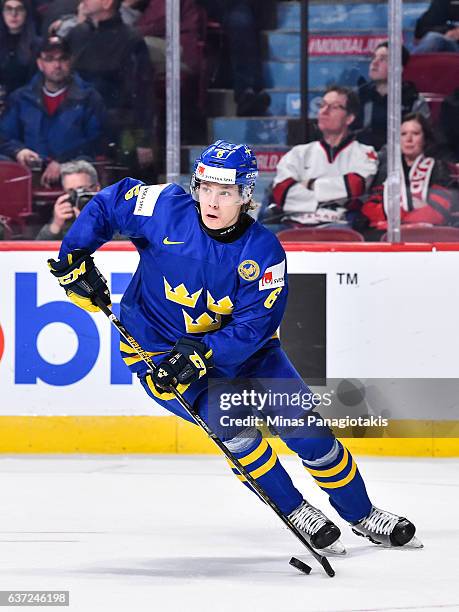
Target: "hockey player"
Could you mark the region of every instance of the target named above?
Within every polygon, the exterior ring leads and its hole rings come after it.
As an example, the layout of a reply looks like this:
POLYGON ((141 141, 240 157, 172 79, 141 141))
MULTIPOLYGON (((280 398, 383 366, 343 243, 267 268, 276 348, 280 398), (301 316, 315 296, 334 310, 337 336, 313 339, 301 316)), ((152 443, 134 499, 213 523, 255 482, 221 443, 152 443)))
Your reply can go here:
MULTIPOLYGON (((99 310, 79 282, 83 279, 106 304, 110 304, 110 296, 106 281, 95 266, 91 254, 118 231, 132 240, 140 255, 139 265, 121 301, 121 319, 158 366, 152 373, 130 346, 121 341, 121 354, 129 368, 136 374, 148 395, 168 410, 185 419, 191 420, 169 390, 173 384, 205 421, 209 416, 207 387, 209 373, 217 379, 291 379, 304 390, 308 389, 281 348, 277 333, 286 305, 287 285, 285 254, 277 238, 248 215, 257 175, 256 158, 248 147, 219 140, 204 150, 195 163, 191 181, 191 195, 175 184, 148 186, 130 177, 104 189, 87 205, 63 240, 58 261, 49 260, 51 270, 74 303, 90 311, 99 310)), ((288 447, 298 454, 305 468, 328 495, 331 503, 340 516, 350 523, 354 532, 385 546, 421 545, 414 536, 415 528, 410 521, 373 506, 353 457, 328 429, 324 432, 312 426, 305 436, 281 435, 288 447)), ((314 548, 339 553, 344 552, 338 527, 319 510, 303 499, 269 443, 255 427, 238 430, 223 441, 281 510, 301 531, 314 548)), ((232 470, 243 480, 237 469, 232 470)))

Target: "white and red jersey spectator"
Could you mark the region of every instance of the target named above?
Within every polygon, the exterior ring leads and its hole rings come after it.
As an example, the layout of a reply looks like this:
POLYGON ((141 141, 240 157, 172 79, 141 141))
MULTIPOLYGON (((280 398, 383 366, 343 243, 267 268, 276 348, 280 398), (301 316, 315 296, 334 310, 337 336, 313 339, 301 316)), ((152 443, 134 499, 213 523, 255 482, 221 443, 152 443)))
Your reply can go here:
MULTIPOLYGON (((452 181, 446 164, 440 160, 427 156, 424 152, 431 138, 431 130, 427 121, 420 113, 411 113, 404 117, 401 127, 401 143, 403 178, 401 185, 401 224, 408 224, 427 223, 433 225, 447 225, 449 221, 449 213, 453 206, 453 201, 456 195, 451 187, 452 181)), ((362 207, 362 213, 368 218, 371 228, 383 230, 387 229, 387 188, 386 183, 387 175, 386 156, 382 154, 380 167, 369 197, 362 207)))
POLYGON ((368 185, 376 174, 378 161, 375 148, 359 143, 348 130, 358 111, 358 100, 355 93, 345 87, 331 87, 326 93, 320 106, 318 124, 323 136, 321 140, 302 145, 295 146, 279 162, 273 185, 273 198, 283 222, 292 221, 298 223, 312 225, 345 221, 345 214, 349 207, 354 205, 356 200, 364 195, 368 185))

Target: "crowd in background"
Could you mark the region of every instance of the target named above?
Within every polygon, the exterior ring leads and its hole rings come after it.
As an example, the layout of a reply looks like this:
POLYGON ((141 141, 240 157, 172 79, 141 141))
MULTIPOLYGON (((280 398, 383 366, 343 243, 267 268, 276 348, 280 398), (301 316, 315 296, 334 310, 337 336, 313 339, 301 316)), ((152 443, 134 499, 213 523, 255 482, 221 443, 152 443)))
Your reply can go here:
MULTIPOLYGON (((152 183, 164 172, 165 80, 165 0, 0 0, 0 161, 14 161, 33 170, 35 187, 56 192, 45 219, 36 220, 32 237, 39 239, 60 239, 78 214, 85 199, 79 199, 78 193, 92 193, 114 178, 131 175, 152 183), (105 172, 108 167, 118 170, 118 175, 105 172)), ((352 227, 371 239, 387 229, 386 152, 388 73, 388 44, 383 42, 376 48, 369 67, 368 79, 362 79, 354 91, 337 85, 328 89, 321 103, 317 119, 318 135, 314 141, 296 146, 280 160, 272 186, 261 207, 259 218, 273 231, 305 226, 324 227, 352 227)), ((220 70, 206 50, 209 20, 216 20, 224 36, 224 54, 217 59, 229 66, 227 82, 234 90, 235 114, 242 117, 269 114, 270 97, 263 87, 260 31, 268 26, 274 0, 181 0, 181 46, 182 144, 207 144, 205 93, 211 71, 220 70)), ((454 136, 459 124, 459 89, 445 103, 434 135, 429 104, 410 82, 402 82, 402 223, 451 224, 454 212, 459 211, 457 173, 459 158, 459 137, 454 136)), ((449 0, 433 0, 429 10, 417 21, 415 52, 459 52, 459 17, 456 3, 449 0)), ((7 220, 0 218, 0 237, 6 237, 7 220)), ((402 47, 403 66, 411 55, 402 47)))
MULTIPOLYGON (((368 240, 379 240, 388 228, 387 163, 388 43, 383 41, 376 48, 369 66, 369 80, 361 82, 356 91, 346 87, 330 86, 318 107, 318 140, 293 147, 279 162, 271 191, 268 195, 261 212, 261 219, 270 230, 276 233, 289 229, 312 227, 327 229, 350 228, 359 232, 368 240)), ((459 202, 458 162, 457 151, 450 147, 442 129, 434 133, 429 105, 411 82, 402 81, 401 135, 401 225, 444 226, 458 224, 459 202)), ((406 66, 410 56, 407 48, 401 47, 402 64, 406 66)), ((445 131, 451 128, 445 125, 445 131)))

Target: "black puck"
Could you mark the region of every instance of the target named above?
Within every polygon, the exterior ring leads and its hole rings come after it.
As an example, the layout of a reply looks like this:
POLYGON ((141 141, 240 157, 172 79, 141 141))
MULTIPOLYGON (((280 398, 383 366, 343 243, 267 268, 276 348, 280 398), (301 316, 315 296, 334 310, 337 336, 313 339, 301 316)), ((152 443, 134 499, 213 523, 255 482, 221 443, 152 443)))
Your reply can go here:
POLYGON ((303 573, 308 574, 310 573, 312 568, 308 565, 297 558, 293 557, 289 560, 289 564, 297 569, 303 573))

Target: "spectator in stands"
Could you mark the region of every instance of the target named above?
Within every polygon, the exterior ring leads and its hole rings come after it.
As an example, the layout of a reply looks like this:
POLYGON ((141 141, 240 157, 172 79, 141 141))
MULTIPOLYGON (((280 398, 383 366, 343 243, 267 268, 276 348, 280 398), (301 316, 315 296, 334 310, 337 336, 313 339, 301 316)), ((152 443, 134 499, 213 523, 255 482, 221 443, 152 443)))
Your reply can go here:
POLYGON ((51 221, 42 227, 35 239, 38 240, 61 240, 80 213, 85 204, 89 201, 93 194, 99 191, 101 187, 99 183, 97 172, 94 166, 85 160, 78 160, 62 164, 60 168, 60 177, 62 186, 65 193, 59 196, 54 204, 53 215, 51 221))
POLYGON ((26 84, 37 70, 35 60, 39 44, 39 39, 36 33, 29 0, 2 0, 1 5, 2 15, 0 21, 0 84, 3 99, 14 90, 26 84))
POLYGON ((24 165, 45 164, 41 180, 43 186, 49 186, 59 180, 61 163, 79 157, 94 158, 98 151, 98 145, 103 131, 104 111, 102 99, 98 93, 78 76, 72 73, 70 52, 67 44, 55 36, 43 42, 37 62, 39 73, 33 77, 29 84, 12 93, 7 102, 7 108, 0 122, 0 135, 6 140, 0 144, 0 154, 13 159, 24 165))
MULTIPOLYGON (((86 18, 83 1, 78 0, 52 0, 44 13, 42 21, 42 31, 44 36, 54 34, 64 38, 68 35, 71 29, 84 22, 86 18)), ((145 0, 122 0, 120 11, 122 21, 128 25, 133 26, 137 23, 142 13, 143 8, 145 4, 145 0)))
MULTIPOLYGON (((358 132, 359 141, 374 146, 378 151, 387 141, 387 110, 388 88, 388 42, 382 42, 376 48, 369 69, 370 82, 359 82, 358 92, 361 110, 354 127, 358 132)), ((418 92, 413 83, 403 81, 402 86, 402 115, 411 112, 420 112, 427 118, 431 117, 428 103, 418 92)), ((402 65, 405 66, 409 60, 410 54, 406 48, 402 46, 402 65)))
POLYGON ((41 30, 44 37, 53 35, 57 35, 61 38, 65 38, 72 28, 76 27, 79 23, 83 23, 85 20, 84 8, 83 3, 78 0, 52 0, 43 16, 41 30))
MULTIPOLYGON (((180 30, 181 62, 191 74, 196 75, 199 69, 199 60, 200 14, 197 6, 194 0, 180 0, 180 30)), ((153 37, 161 39, 165 39, 166 30, 165 7, 165 0, 148 0, 145 10, 136 24, 136 27, 143 37, 153 37)))
POLYGON ((109 135, 112 141, 117 143, 119 151, 130 152, 142 168, 151 165, 153 160, 152 146, 154 130, 153 122, 154 114, 153 71, 146 44, 142 37, 132 28, 123 23, 119 13, 120 0, 82 0, 86 21, 72 29, 67 38, 74 56, 74 65, 79 74, 100 92, 108 109, 109 135))
POLYGON ((418 53, 459 52, 459 3, 455 0, 432 0, 428 10, 417 20, 415 30, 415 40, 417 43, 413 52, 418 53))
POLYGON ((211 17, 221 22, 227 36, 235 100, 237 107, 237 115, 242 116, 265 115, 271 101, 270 97, 263 89, 262 66, 260 48, 260 28, 264 15, 268 10, 270 4, 269 0, 233 0, 229 2, 225 0, 199 0, 201 5, 205 7, 211 17))
MULTIPOLYGON (((199 8, 194 0, 180 0, 180 35, 181 57, 181 113, 182 127, 181 136, 182 142, 200 142, 205 139, 206 121, 199 103, 199 84, 200 72, 203 68, 203 60, 200 45, 203 27, 202 18, 203 10, 199 8)), ((155 69, 158 87, 158 98, 161 102, 161 108, 159 112, 161 119, 165 111, 165 74, 166 52, 165 40, 166 32, 166 0, 149 0, 143 13, 137 22, 135 27, 145 38, 155 69)))
MULTIPOLYGON (((449 212, 457 195, 450 187, 452 182, 447 166, 442 161, 426 155, 433 142, 433 135, 428 122, 421 113, 410 113, 403 118, 401 128, 401 143, 403 175, 401 185, 401 223, 406 224, 415 224, 419 223, 435 225, 447 225, 449 220, 449 212)), ((387 202, 386 197, 387 157, 384 150, 381 154, 380 166, 369 196, 362 208, 362 213, 368 220, 370 227, 376 230, 385 230, 387 226, 387 202)))
POLYGON ((358 143, 350 132, 350 128, 359 110, 357 94, 348 88, 332 85, 327 91, 320 105, 318 116, 318 124, 323 139, 294 147, 279 161, 273 185, 273 197, 275 205, 270 207, 271 219, 265 218, 265 223, 270 230, 275 232, 301 225, 315 226, 340 223, 344 224, 349 223, 360 207, 359 199, 365 194, 367 184, 377 172, 377 156, 373 147, 358 143))

